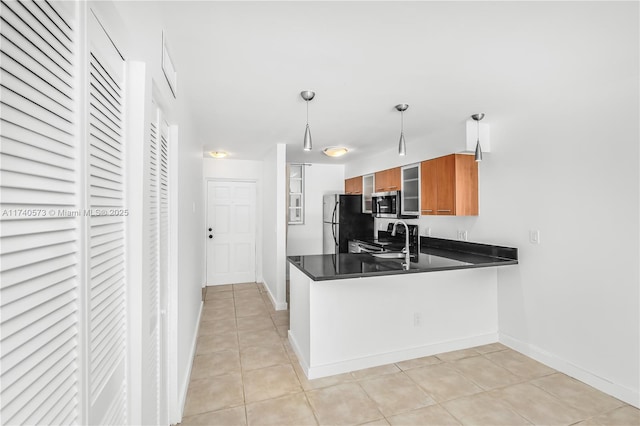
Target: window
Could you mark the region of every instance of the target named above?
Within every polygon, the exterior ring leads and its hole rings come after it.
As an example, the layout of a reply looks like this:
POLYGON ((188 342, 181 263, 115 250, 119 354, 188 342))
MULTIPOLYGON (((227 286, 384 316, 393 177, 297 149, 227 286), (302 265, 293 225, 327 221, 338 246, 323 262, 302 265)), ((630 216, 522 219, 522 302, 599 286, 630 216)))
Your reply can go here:
POLYGON ((290 164, 289 169, 289 183, 288 206, 288 224, 304 224, 304 164, 290 164))

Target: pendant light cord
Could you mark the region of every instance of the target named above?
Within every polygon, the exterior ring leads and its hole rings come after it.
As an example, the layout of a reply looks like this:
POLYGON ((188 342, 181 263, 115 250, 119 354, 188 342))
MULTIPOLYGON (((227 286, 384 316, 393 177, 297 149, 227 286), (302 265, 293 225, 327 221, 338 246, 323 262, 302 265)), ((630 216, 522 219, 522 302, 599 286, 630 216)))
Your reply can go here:
POLYGON ((310 101, 306 100, 306 123, 308 127, 308 108, 309 102, 310 101))
POLYGON ((401 111, 401 134, 403 134, 403 129, 404 125, 403 118, 404 111, 401 111))

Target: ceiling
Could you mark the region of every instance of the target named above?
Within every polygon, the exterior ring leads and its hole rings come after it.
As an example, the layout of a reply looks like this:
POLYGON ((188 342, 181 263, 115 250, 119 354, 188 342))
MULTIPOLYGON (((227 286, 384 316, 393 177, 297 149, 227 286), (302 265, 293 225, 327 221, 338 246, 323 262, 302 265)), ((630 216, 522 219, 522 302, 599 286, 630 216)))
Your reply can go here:
POLYGON ((188 103, 205 151, 224 150, 230 152, 230 158, 258 160, 277 143, 287 144, 287 160, 292 162, 339 163, 362 160, 368 155, 385 151, 396 156, 400 129, 400 113, 393 108, 398 102, 411 105, 405 113, 405 134, 408 152, 424 144, 441 145, 443 151, 460 151, 465 141, 444 140, 438 136, 450 128, 462 129, 471 114, 485 111, 487 122, 509 112, 513 96, 526 95, 533 81, 545 77, 543 52, 535 49, 538 37, 533 37, 540 23, 553 18, 525 3, 491 2, 256 2, 141 2, 135 8, 153 8, 162 18, 172 57, 178 71, 179 93, 188 103), (302 151, 306 115, 305 102, 299 95, 305 89, 316 91, 316 98, 309 103, 309 122, 314 143, 312 152, 302 151), (344 145, 351 152, 340 159, 326 157, 321 153, 322 147, 344 145))

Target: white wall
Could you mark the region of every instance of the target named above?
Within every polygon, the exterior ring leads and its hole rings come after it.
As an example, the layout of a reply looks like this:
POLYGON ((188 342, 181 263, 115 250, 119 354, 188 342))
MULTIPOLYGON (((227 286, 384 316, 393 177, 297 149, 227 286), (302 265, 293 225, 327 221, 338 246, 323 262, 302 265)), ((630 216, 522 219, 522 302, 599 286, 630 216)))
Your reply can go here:
MULTIPOLYGON (((257 193, 256 214, 256 248, 256 280, 263 283, 262 262, 263 221, 259 219, 263 216, 263 187, 262 183, 263 173, 263 162, 259 161, 226 159, 203 158, 203 176, 205 180, 210 179, 239 180, 237 181, 255 181, 257 193)), ((206 184, 203 187, 203 198, 205 205, 205 210, 204 214, 206 215, 206 203, 207 197, 206 184)))
POLYGON ((288 225, 286 255, 299 255, 322 254, 323 246, 323 228, 322 224, 323 194, 344 193, 344 165, 319 164, 315 163, 304 167, 304 192, 305 212, 304 225, 288 225))
POLYGON ((278 144, 268 152, 263 161, 263 175, 262 179, 263 191, 263 214, 262 218, 263 234, 262 254, 263 264, 263 281, 268 290, 276 309, 281 310, 287 308, 286 297, 286 225, 286 145, 278 144))
POLYGON ((180 414, 184 406, 195 348, 202 295, 201 288, 204 281, 204 224, 202 190, 202 146, 199 142, 199 138, 190 122, 188 111, 182 106, 178 120, 178 174, 178 278, 178 303, 177 307, 178 319, 178 382, 180 386, 181 397, 180 414))
MULTIPOLYGON (((474 42, 487 60, 480 65, 510 76, 504 83, 514 85, 512 99, 503 99, 501 105, 486 101, 493 109, 477 109, 487 114, 485 121, 491 125, 491 152, 480 165, 480 216, 473 218, 421 217, 421 234, 428 225, 435 236, 455 238, 458 229, 469 230, 469 240, 518 247, 521 261, 517 267, 499 269, 499 328, 501 341, 628 402, 638 406, 640 344, 639 245, 639 67, 638 3, 570 3, 504 4, 504 13, 481 23, 503 39, 494 43, 481 37, 474 42), (541 230, 541 244, 532 246, 529 241, 529 229, 541 230), (504 32, 504 28, 522 23, 526 31, 504 32)), ((345 166, 348 177, 462 150, 464 145, 464 120, 461 116, 460 127, 414 144, 407 133, 408 156, 401 161, 392 150, 345 166)))

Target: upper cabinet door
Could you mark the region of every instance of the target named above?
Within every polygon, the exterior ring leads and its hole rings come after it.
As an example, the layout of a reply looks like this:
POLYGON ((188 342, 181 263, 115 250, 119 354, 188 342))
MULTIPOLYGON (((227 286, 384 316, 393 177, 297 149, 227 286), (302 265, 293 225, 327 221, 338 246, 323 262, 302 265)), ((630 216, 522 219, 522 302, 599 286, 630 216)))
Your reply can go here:
POLYGON ((420 215, 420 163, 418 163, 402 167, 401 171, 402 181, 402 188, 401 195, 402 199, 401 206, 401 215, 420 215))
POLYGON ((435 215, 437 208, 437 174, 436 159, 429 160, 421 162, 421 181, 420 185, 421 191, 421 215, 435 215))
POLYGON ((453 154, 446 156, 421 162, 421 215, 478 215, 478 168, 473 156, 461 154, 453 154))
POLYGON ((372 213, 372 193, 374 192, 375 184, 375 176, 376 175, 372 174, 362 176, 363 194, 363 208, 362 206, 363 213, 372 213))
POLYGON ((400 190, 402 185, 401 178, 401 169, 402 168, 399 167, 391 169, 388 170, 389 176, 389 191, 400 190))
POLYGON ((345 180, 345 193, 348 194, 362 194, 363 184, 362 180, 362 176, 360 176, 351 178, 345 180))
POLYGON ((437 205, 436 214, 441 215, 456 215, 455 206, 456 185, 455 172, 455 155, 450 155, 436 159, 437 179, 437 205))
POLYGON ((455 215, 477 216, 479 213, 478 188, 478 164, 472 155, 455 154, 455 182, 456 186, 455 197, 455 215))
POLYGON ((400 190, 401 186, 401 167, 396 167, 398 168, 389 169, 378 172, 375 173, 375 192, 383 192, 400 190))

